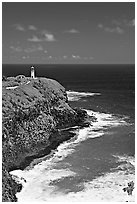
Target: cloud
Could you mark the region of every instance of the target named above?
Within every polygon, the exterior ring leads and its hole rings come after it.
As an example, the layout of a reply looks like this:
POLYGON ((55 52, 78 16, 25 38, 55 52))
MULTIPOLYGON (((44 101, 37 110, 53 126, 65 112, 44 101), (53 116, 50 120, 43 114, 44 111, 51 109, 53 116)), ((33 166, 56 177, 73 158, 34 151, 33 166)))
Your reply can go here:
POLYGON ((49 33, 45 34, 45 36, 44 40, 49 42, 56 41, 53 34, 47 34, 49 33))
POLYGON ((43 51, 43 48, 40 44, 37 48, 38 51, 43 51))
POLYGON ((127 20, 128 19, 123 19, 121 20, 113 20, 112 19, 111 24, 110 26, 106 26, 100 23, 99 25, 98 23, 98 28, 110 33, 124 34, 122 33, 124 33, 126 28, 129 27, 134 27, 135 25, 135 19, 127 20))
POLYGON ((24 59, 29 59, 31 57, 27 56, 22 56, 22 59, 26 60, 24 59))
POLYGON ((43 51, 43 47, 40 45, 36 46, 35 46, 24 49, 23 51, 27 53, 30 53, 38 51, 43 51))
POLYGON ((21 31, 25 31, 25 29, 22 25, 18 24, 14 24, 13 27, 15 27, 16 30, 21 31))
POLYGON ((135 26, 135 19, 132 19, 130 23, 131 26, 135 26))
POLYGON ((42 42, 42 39, 38 38, 37 36, 33 35, 32 38, 29 38, 28 41, 35 42, 42 42))
POLYGON ((79 31, 73 28, 74 29, 67 30, 63 32, 68 33, 74 34, 79 33, 81 33, 79 31))
POLYGON ((92 57, 89 57, 90 60, 94 60, 94 57, 90 56, 92 57))
POLYGON ((18 46, 19 47, 11 46, 10 45, 10 49, 12 49, 12 51, 17 52, 22 52, 22 48, 18 46))
POLYGON ((52 56, 48 56, 48 59, 52 59, 54 57, 52 56))
POLYGON ((127 20, 128 19, 124 19, 120 20, 113 20, 112 23, 114 25, 122 27, 134 27, 135 25, 135 19, 127 20))
POLYGON ((35 51, 34 48, 27 48, 23 50, 25 51, 23 52, 30 53, 31 53, 35 51))
POLYGON ((114 19, 113 21, 112 19, 112 25, 118 26, 122 26, 121 25, 123 22, 119 20, 114 19))
POLYGON ((53 34, 45 30, 41 32, 42 38, 43 36, 43 41, 48 41, 49 42, 56 41, 56 40, 53 34))
POLYGON ((75 60, 91 60, 89 61, 94 60, 94 57, 90 56, 85 56, 73 55, 72 53, 72 58, 75 60))
POLYGON ((29 38, 28 41, 35 42, 42 42, 47 41, 48 42, 52 42, 56 41, 56 40, 53 34, 46 31, 40 31, 42 32, 38 33, 38 36, 34 35, 33 34, 32 38, 29 38))
POLYGON ((75 59, 79 59, 82 58, 78 55, 72 55, 72 58, 75 59))
POLYGON ((120 34, 123 34, 124 32, 125 31, 121 28, 117 26, 117 27, 112 28, 106 27, 103 29, 107 32, 120 34))
POLYGON ((123 34, 124 33, 124 29, 119 26, 108 27, 103 25, 104 24, 98 24, 98 28, 101 29, 106 32, 119 34, 123 34))
POLYGON ((25 27, 27 28, 24 27, 20 24, 14 24, 13 26, 16 30, 21 31, 25 31, 29 30, 36 31, 38 29, 33 25, 29 25, 25 27))
POLYGON ((38 31, 39 30, 35 27, 37 26, 31 25, 26 26, 26 28, 25 28, 20 24, 15 24, 13 25, 12 25, 16 30, 21 31, 36 31, 34 35, 32 35, 32 37, 27 39, 27 41, 36 42, 45 42, 43 41, 51 42, 56 41, 56 40, 53 34, 50 32, 46 30, 38 31))
POLYGON ((45 49, 40 45, 37 45, 33 46, 24 48, 17 46, 10 46, 10 49, 12 49, 12 51, 17 52, 21 52, 24 53, 22 52, 27 53, 40 52, 41 51, 46 52, 44 51, 45 49))
POLYGON ((132 26, 135 26, 135 19, 132 19, 130 22, 131 27, 132 26))
POLYGON ((125 25, 129 27, 134 27, 135 25, 135 19, 134 19, 127 21, 128 20, 124 20, 125 25))
POLYGON ((102 24, 98 24, 98 28, 103 28, 103 25, 102 24))
POLYGON ((34 30, 34 31, 38 29, 33 25, 29 25, 28 28, 30 30, 34 30))

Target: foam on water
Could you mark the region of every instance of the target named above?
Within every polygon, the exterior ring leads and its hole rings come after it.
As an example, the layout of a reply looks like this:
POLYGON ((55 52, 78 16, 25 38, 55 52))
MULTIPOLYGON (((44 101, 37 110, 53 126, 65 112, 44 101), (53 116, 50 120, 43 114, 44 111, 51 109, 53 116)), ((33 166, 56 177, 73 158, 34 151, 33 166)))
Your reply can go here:
POLYGON ((117 160, 119 162, 126 162, 135 167, 135 158, 131 156, 124 155, 122 156, 117 155, 113 155, 117 160))
MULTIPOLYGON (((66 199, 72 201, 93 201, 91 202, 100 201, 98 202, 104 201, 102 202, 109 201, 117 202, 128 201, 135 201, 135 190, 133 190, 133 194, 131 196, 127 195, 127 193, 123 191, 123 187, 127 187, 127 183, 131 181, 132 179, 134 182, 135 178, 135 175, 127 170, 131 167, 131 166, 130 162, 127 163, 126 161, 128 157, 126 155, 125 159, 125 163, 129 166, 127 166, 126 165, 127 171, 119 170, 115 170, 114 172, 108 173, 102 176, 96 178, 89 182, 86 182, 84 185, 85 187, 83 191, 75 193, 70 193, 67 195, 62 196, 61 199, 64 200, 66 199)), ((121 165, 118 167, 120 170, 121 165)), ((128 158, 132 160, 134 159, 128 158)), ((53 199, 49 200, 52 201, 52 200, 53 199)))
POLYGON ((93 124, 94 128, 98 127, 97 128, 103 127, 103 128, 111 126, 115 127, 116 126, 124 124, 125 125, 127 124, 128 126, 128 123, 126 123, 125 119, 127 119, 126 115, 125 117, 120 117, 110 114, 103 113, 97 112, 90 110, 86 110, 88 115, 90 116, 94 116, 98 119, 96 120, 98 121, 93 124))
POLYGON ((94 96, 97 95, 102 95, 100 93, 96 93, 82 92, 71 91, 67 91, 68 100, 71 101, 77 101, 84 97, 94 96))
MULTIPOLYGON (((130 176, 131 180, 132 175, 125 175, 124 171, 118 169, 117 168, 115 172, 107 174, 102 177, 99 177, 90 182, 84 184, 84 190, 76 193, 72 192, 68 193, 64 193, 58 190, 57 187, 52 183, 55 181, 60 180, 66 177, 72 178, 76 176, 76 172, 72 171, 68 163, 67 163, 65 167, 57 169, 56 166, 60 164, 58 163, 66 157, 71 154, 75 151, 75 146, 80 145, 81 142, 89 138, 94 138, 103 136, 104 134, 103 130, 106 128, 126 124, 123 118, 119 118, 110 114, 100 113, 89 110, 86 110, 89 115, 97 117, 97 121, 92 123, 90 127, 74 130, 76 137, 59 145, 57 149, 52 156, 48 159, 39 163, 35 165, 32 169, 27 169, 23 171, 19 170, 12 171, 11 174, 17 176, 24 186, 21 192, 17 194, 18 200, 23 202, 28 201, 65 201, 67 198, 67 201, 107 201, 114 200, 120 201, 125 198, 122 190, 120 194, 118 191, 120 190, 120 182, 126 182, 130 176), (21 179, 22 178, 26 179, 26 183, 21 179), (98 185, 98 187, 95 186, 98 185)), ((118 162, 120 158, 115 156, 118 162)))
MULTIPOLYGON (((27 201, 50 201, 54 202, 59 201, 68 201, 66 202, 79 201, 96 202, 96 201, 100 202, 111 201, 116 202, 135 201, 135 190, 133 190, 133 192, 131 196, 127 195, 127 193, 123 191, 123 187, 126 187, 128 182, 132 180, 134 181, 135 179, 135 175, 131 172, 128 171, 131 167, 135 167, 131 164, 134 159, 133 157, 123 156, 121 156, 123 161, 129 166, 126 167, 127 171, 124 171, 121 169, 121 165, 112 172, 96 178, 89 182, 85 182, 84 185, 84 190, 74 193, 76 192, 70 192, 68 193, 60 191, 55 185, 52 185, 52 182, 62 178, 65 177, 71 176, 75 176, 75 173, 70 171, 69 169, 59 170, 53 169, 47 172, 48 171, 35 171, 35 174, 31 172, 26 173, 29 180, 28 181, 25 185, 21 193, 18 193, 17 196, 19 200, 24 202, 27 201)), ((113 157, 117 157, 119 162, 119 156, 115 156, 113 157)))

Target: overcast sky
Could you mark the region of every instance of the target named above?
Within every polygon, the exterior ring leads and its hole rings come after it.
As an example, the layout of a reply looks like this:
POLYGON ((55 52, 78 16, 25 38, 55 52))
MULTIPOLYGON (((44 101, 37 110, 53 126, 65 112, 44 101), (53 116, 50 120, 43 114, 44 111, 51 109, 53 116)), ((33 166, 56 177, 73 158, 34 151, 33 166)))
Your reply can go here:
POLYGON ((69 2, 62 3, 58 2, 54 3, 37 3, 33 2, 29 3, 23 2, 18 3, 10 2, 5 2, 2 9, 3 17, 3 21, 2 25, 3 29, 3 63, 12 63, 10 64, 19 63, 23 64, 26 63, 34 63, 41 64, 52 63, 65 64, 69 63, 74 64, 74 63, 95 64, 105 64, 134 63, 134 56, 135 38, 134 34, 135 30, 135 19, 134 3, 130 2, 119 3, 115 2, 103 3, 84 3, 80 2, 74 3, 69 2))

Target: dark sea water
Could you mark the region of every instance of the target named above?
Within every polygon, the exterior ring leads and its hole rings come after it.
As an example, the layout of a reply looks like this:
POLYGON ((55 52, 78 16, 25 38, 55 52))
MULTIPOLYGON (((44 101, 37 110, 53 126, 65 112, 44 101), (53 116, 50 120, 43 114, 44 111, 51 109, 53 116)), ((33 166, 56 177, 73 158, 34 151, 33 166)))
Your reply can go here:
MULTIPOLYGON (((69 141, 62 143, 50 156, 41 158, 34 161, 24 171, 18 170, 11 173, 26 179, 23 190, 17 194, 19 201, 74 201, 112 201, 135 201, 135 189, 132 196, 127 195, 122 189, 127 186, 127 183, 131 181, 135 181, 135 110, 135 69, 134 65, 36 65, 36 75, 54 79, 60 82, 66 89, 68 96, 70 105, 73 107, 80 107, 86 110, 89 115, 95 115, 98 119, 90 127, 79 129, 74 129, 76 136, 69 141)), ((23 74, 29 77, 29 69, 30 65, 3 65, 3 74, 7 76, 15 76, 19 74, 23 74)))

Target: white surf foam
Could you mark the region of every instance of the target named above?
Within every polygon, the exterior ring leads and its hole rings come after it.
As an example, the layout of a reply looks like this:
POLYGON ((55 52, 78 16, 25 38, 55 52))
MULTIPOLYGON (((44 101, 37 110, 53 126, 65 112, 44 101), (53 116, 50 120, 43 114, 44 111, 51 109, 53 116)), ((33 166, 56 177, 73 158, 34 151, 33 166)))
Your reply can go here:
MULTIPOLYGON (((17 196, 19 199, 19 201, 49 201, 56 202, 58 201, 63 202, 68 201, 66 202, 80 201, 78 202, 84 201, 91 202, 124 202, 126 201, 131 202, 135 201, 135 188, 131 196, 127 195, 127 193, 123 191, 123 188, 127 186, 127 183, 131 181, 131 180, 135 181, 135 175, 130 172, 130 173, 122 170, 118 170, 116 169, 115 171, 96 178, 89 182, 85 182, 84 185, 84 190, 77 192, 72 192, 66 193, 62 191, 58 191, 60 190, 54 185, 53 186, 51 182, 55 180, 60 179, 64 176, 64 177, 71 176, 75 176, 75 173, 70 171, 69 169, 65 170, 60 170, 52 169, 54 170, 44 172, 44 171, 40 172, 36 172, 38 177, 31 172, 29 176, 30 176, 30 180, 26 186, 22 191, 20 194, 19 192, 17 196)), ((134 160, 134 158, 126 156, 116 156, 119 161, 119 157, 123 159, 122 160, 126 162, 127 161, 134 160)), ((129 164, 130 166, 130 161, 129 164)))
MULTIPOLYGON (((126 123, 123 118, 119 118, 111 115, 112 114, 98 113, 90 110, 86 110, 89 115, 97 117, 97 121, 92 123, 90 127, 74 130, 76 134, 76 139, 72 139, 61 144, 50 158, 45 161, 44 160, 40 163, 34 166, 34 168, 25 170, 24 171, 18 170, 11 172, 12 175, 18 176, 19 180, 22 180, 22 176, 27 182, 25 183, 21 181, 24 186, 21 192, 17 194, 19 201, 46 201, 63 201, 63 199, 68 199, 68 201, 85 201, 84 198, 88 201, 94 200, 97 195, 97 191, 93 187, 96 182, 88 183, 85 184, 85 188, 84 192, 64 194, 60 192, 54 193, 55 189, 56 190, 54 185, 51 185, 52 182, 67 177, 71 177, 75 176, 75 172, 71 171, 67 163, 66 167, 59 169, 56 168, 60 161, 75 151, 75 146, 81 144, 79 143, 89 138, 94 138, 103 136, 104 132, 103 133, 104 128, 112 126, 122 125, 126 123), (91 192, 92 189, 93 195, 91 192)), ((103 193, 100 192, 98 196, 99 196, 98 200, 102 199, 103 193)), ((107 185, 106 188, 107 190, 107 185)), ((109 198, 104 198, 107 199, 109 198)))
MULTIPOLYGON (((134 175, 126 175, 122 172, 118 171, 119 172, 110 173, 103 176, 97 178, 90 182, 88 182, 84 184, 85 186, 84 190, 76 193, 72 192, 67 194, 59 193, 54 195, 54 193, 49 197, 45 200, 50 201, 65 201, 65 200, 73 202, 73 201, 99 202, 122 202, 129 201, 127 202, 135 201, 135 190, 133 190, 133 194, 130 196, 129 196, 123 191, 123 187, 127 186, 127 184, 131 179, 133 180, 134 179, 134 175)), ((44 194, 43 197, 44 199, 44 194)))
POLYGON ((69 197, 71 198, 73 195, 74 200, 84 201, 84 199, 87 201, 93 201, 91 202, 100 201, 98 202, 104 201, 102 202, 109 201, 117 202, 128 201, 135 201, 135 190, 133 190, 133 194, 132 196, 128 196, 126 192, 123 191, 123 187, 126 187, 128 182, 132 180, 134 181, 135 177, 133 174, 128 174, 123 171, 114 171, 116 172, 109 173, 99 177, 90 182, 85 183, 85 189, 81 192, 75 193, 77 194, 71 193, 70 193, 69 197))
POLYGON ((84 97, 94 96, 97 95, 102 95, 100 93, 96 93, 84 92, 68 91, 67 92, 68 100, 71 101, 77 101, 84 97))
POLYGON ((122 188, 127 187, 128 182, 132 181, 135 182, 135 174, 133 170, 131 172, 129 168, 135 168, 135 158, 130 156, 125 155, 119 156, 121 155, 112 155, 117 159, 117 163, 118 162, 122 161, 123 163, 124 164, 120 164, 117 168, 113 169, 113 172, 109 173, 106 174, 97 178, 90 182, 85 183, 85 187, 84 191, 80 192, 76 196, 80 197, 80 201, 81 199, 81 197, 85 197, 90 200, 95 201, 111 201, 116 202, 131 201, 135 201, 135 188, 133 191, 132 195, 129 196, 126 191, 125 193, 122 188))
POLYGON ((111 114, 109 114, 97 112, 90 110, 86 110, 88 115, 91 116, 95 116, 97 119, 97 121, 93 123, 93 128, 99 128, 104 127, 102 128, 113 126, 113 127, 121 125, 128 125, 128 123, 124 120, 128 118, 126 117, 121 117, 115 116, 111 114))
MULTIPOLYGON (((38 167, 30 171, 24 171, 20 172, 20 176, 23 176, 27 181, 27 183, 24 183, 24 187, 21 192, 22 193, 17 193, 17 197, 19 202, 32 201, 44 201, 44 200, 48 195, 50 198, 50 194, 55 190, 55 186, 53 185, 52 184, 53 181, 62 179, 65 177, 75 176, 75 173, 68 169, 48 169, 44 168, 45 166, 46 165, 42 165, 40 166, 36 166, 38 167)), ((15 172, 11 172, 13 173, 12 174, 14 174, 15 172)), ((19 171, 18 173, 16 172, 18 174, 19 176, 19 171)))
POLYGON ((91 122, 91 126, 89 127, 74 131, 75 132, 76 132, 78 136, 76 140, 72 142, 74 143, 72 144, 79 143, 81 141, 83 141, 88 138, 93 138, 100 137, 104 135, 104 130, 108 128, 109 127, 114 127, 124 125, 128 125, 128 124, 124 119, 124 117, 120 118, 111 114, 101 113, 90 110, 85 110, 89 116, 93 116, 97 118, 97 119, 95 122, 91 122))
POLYGON ((122 156, 118 155, 113 155, 113 157, 115 157, 118 163, 122 163, 116 168, 122 170, 127 170, 127 168, 129 173, 130 171, 133 172, 133 168, 135 171, 135 158, 133 156, 123 155, 122 156))

